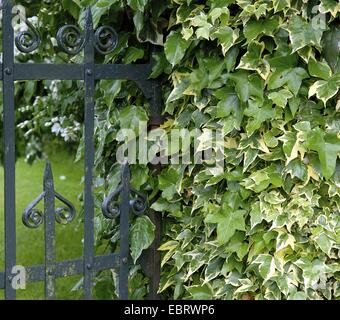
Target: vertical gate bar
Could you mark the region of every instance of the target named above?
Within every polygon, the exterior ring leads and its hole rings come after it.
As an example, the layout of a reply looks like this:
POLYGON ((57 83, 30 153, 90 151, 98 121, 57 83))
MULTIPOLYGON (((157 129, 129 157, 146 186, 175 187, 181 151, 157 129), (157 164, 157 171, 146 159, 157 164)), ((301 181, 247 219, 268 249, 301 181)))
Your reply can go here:
POLYGON ((130 192, 130 172, 128 163, 124 163, 122 170, 122 186, 120 208, 120 260, 119 283, 119 298, 122 300, 128 300, 128 285, 129 267, 128 263, 129 259, 129 222, 130 200, 129 194, 130 192))
POLYGON ((94 145, 94 90, 95 86, 94 69, 94 55, 93 32, 93 25, 91 9, 88 6, 86 15, 85 32, 86 46, 85 44, 84 54, 85 104, 85 176, 84 203, 85 210, 84 217, 84 295, 85 299, 92 299, 92 291, 93 271, 92 273, 94 250, 94 203, 92 191, 93 179, 94 153, 95 152, 94 145))
POLYGON ((3 43, 2 41, 3 49, 3 117, 4 139, 4 173, 5 217, 5 272, 6 276, 5 287, 5 297, 9 300, 13 300, 17 297, 15 291, 12 287, 12 269, 16 262, 16 214, 15 191, 15 120, 14 97, 14 80, 13 76, 14 58, 14 34, 12 26, 12 1, 8 0, 3 3, 3 25, 2 29, 3 43))
MULTIPOLYGON (((151 275, 150 280, 150 286, 148 299, 152 300, 159 300, 160 298, 158 294, 160 280, 161 270, 161 258, 159 249, 161 242, 161 238, 162 218, 160 214, 150 210, 148 215, 151 220, 155 226, 155 238, 152 244, 149 249, 145 251, 146 259, 147 260, 146 267, 149 271, 151 275)), ((162 99, 160 83, 156 80, 152 80, 152 86, 153 94, 150 100, 151 113, 151 117, 149 125, 150 130, 158 129, 163 122, 162 115, 162 99)), ((161 164, 156 165, 150 165, 150 169, 152 170, 153 174, 158 175, 161 170, 161 164)))
POLYGON ((44 203, 45 210, 44 214, 45 218, 45 295, 46 299, 50 300, 55 298, 55 232, 55 196, 53 176, 51 166, 49 162, 47 162, 44 174, 44 190, 45 194, 44 203))

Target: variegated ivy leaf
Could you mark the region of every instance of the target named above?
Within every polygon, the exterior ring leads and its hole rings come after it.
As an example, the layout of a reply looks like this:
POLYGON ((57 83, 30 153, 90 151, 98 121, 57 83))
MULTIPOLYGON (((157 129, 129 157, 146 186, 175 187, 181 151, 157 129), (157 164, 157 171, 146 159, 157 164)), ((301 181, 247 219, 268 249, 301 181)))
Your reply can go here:
POLYGON ((245 36, 247 40, 247 42, 251 42, 256 39, 261 35, 263 34, 268 35, 273 35, 274 31, 279 27, 280 23, 280 17, 278 16, 274 16, 267 19, 251 20, 247 22, 247 23, 244 27, 243 31, 245 36))
POLYGON ((260 202, 256 202, 252 207, 250 213, 251 229, 252 229, 257 225, 261 223, 263 219, 263 215, 261 211, 260 204, 260 202))
POLYGON ((290 0, 273 0, 273 4, 275 12, 276 12, 289 9, 291 5, 290 0))
POLYGON ((255 292, 258 288, 258 286, 255 281, 253 281, 250 279, 239 279, 241 286, 237 288, 238 289, 234 292, 235 294, 247 292, 255 292))
POLYGON ((285 108, 286 104, 287 106, 288 99, 289 99, 293 97, 293 95, 290 91, 286 89, 283 89, 277 92, 271 92, 268 96, 268 98, 272 100, 274 104, 275 104, 280 107, 285 108))
POLYGON ((337 13, 340 12, 340 5, 339 1, 335 0, 321 0, 321 2, 319 6, 319 10, 320 12, 326 14, 324 13, 330 12, 334 18, 335 16, 336 18, 337 13))
POLYGON ((218 213, 208 214, 204 221, 207 223, 217 223, 217 240, 222 244, 227 243, 234 234, 236 230, 245 231, 245 218, 244 216, 246 212, 245 210, 235 210, 231 209, 228 205, 222 203, 222 206, 218 213))
POLYGON ((295 68, 278 68, 272 73, 268 79, 268 89, 271 90, 276 89, 282 87, 286 85, 289 90, 295 95, 297 95, 299 91, 301 86, 302 80, 308 78, 308 74, 305 69, 299 67, 295 68))
POLYGON ((193 300, 212 300, 214 296, 213 293, 213 291, 210 285, 208 284, 204 284, 206 285, 194 285, 186 288, 186 289, 190 294, 193 300))
MULTIPOLYGON (((217 19, 219 19, 224 22, 222 23, 224 24, 229 20, 230 12, 228 8, 228 7, 225 6, 225 4, 221 4, 223 5, 220 7, 217 6, 212 8, 209 13, 208 15, 213 25, 217 19)), ((218 5, 218 2, 216 2, 216 5, 218 5)))
POLYGON ((299 153, 302 159, 305 153, 305 149, 302 145, 301 143, 303 140, 300 133, 299 132, 287 131, 283 136, 279 137, 279 140, 283 142, 283 144, 282 148, 286 156, 286 165, 288 165, 291 161, 299 156, 299 153))
POLYGON ((270 73, 270 67, 267 61, 263 60, 262 57, 262 53, 265 47, 265 45, 263 42, 259 43, 255 42, 251 42, 248 46, 248 50, 246 54, 242 57, 240 62, 237 68, 241 69, 250 70, 256 70, 263 79, 267 79, 267 78, 270 73))
POLYGON ((133 225, 131 229, 131 255, 133 259, 134 263, 136 263, 136 261, 139 257, 144 249, 148 248, 152 243, 154 239, 155 235, 155 227, 150 218, 146 216, 142 216, 137 218, 133 225))
POLYGON ((313 238, 318 247, 329 256, 330 256, 331 251, 333 246, 335 243, 335 242, 327 233, 324 229, 320 227, 317 227, 312 230, 313 238))
POLYGON ((244 10, 241 12, 240 17, 241 17, 246 21, 253 15, 258 19, 266 14, 268 5, 265 3, 256 3, 254 4, 250 1, 241 0, 237 0, 238 5, 240 5, 244 10))
POLYGON ((202 12, 199 13, 199 14, 193 17, 188 19, 190 21, 190 25, 197 28, 196 31, 196 36, 198 39, 202 38, 208 40, 209 40, 210 34, 210 32, 213 26, 208 21, 208 16, 206 15, 202 12))
POLYGON ((323 101, 324 105, 326 105, 327 101, 337 94, 338 91, 340 87, 340 74, 337 74, 329 79, 325 81, 326 80, 320 80, 316 82, 310 87, 308 96, 311 97, 315 95, 317 96, 317 98, 323 101))
POLYGON ((249 102, 249 106, 244 112, 249 118, 248 117, 248 122, 246 128, 248 134, 251 135, 255 132, 254 131, 260 128, 263 122, 264 122, 275 117, 275 111, 272 107, 272 104, 268 101, 263 105, 257 102, 250 100, 249 102))
POLYGON ((256 257, 256 259, 251 263, 257 264, 259 273, 260 274, 264 281, 266 281, 272 278, 275 274, 276 269, 274 257, 268 254, 261 254, 256 257))
POLYGON ((294 249, 295 243, 296 241, 293 235, 286 233, 288 232, 283 231, 279 231, 278 238, 277 236, 276 243, 276 252, 278 252, 290 246, 293 251, 294 249))
POLYGON ((325 262, 318 259, 310 260, 306 258, 300 258, 299 260, 294 263, 303 270, 303 280, 305 288, 306 289, 311 288, 316 289, 316 287, 319 281, 324 278, 326 273, 333 271, 330 267, 325 264, 325 262))
POLYGON ((271 183, 275 186, 281 186, 282 184, 282 179, 281 174, 276 166, 272 165, 268 167, 253 173, 249 176, 250 177, 243 180, 242 184, 246 189, 250 189, 258 193, 259 193, 268 188, 271 183))
POLYGON ((309 45, 319 47, 321 47, 321 40, 324 30, 322 27, 315 23, 306 21, 305 19, 298 15, 293 15, 290 19, 286 28, 289 33, 290 40, 292 45, 293 53, 309 45))
POLYGON ((258 153, 259 153, 257 149, 255 149, 249 148, 244 154, 244 160, 243 173, 247 171, 248 167, 254 162, 257 157, 258 153))
POLYGON ((222 48, 222 51, 223 55, 226 55, 227 51, 234 45, 239 36, 239 29, 233 29, 227 26, 225 26, 227 27, 219 28, 210 35, 211 40, 213 40, 217 39, 218 43, 222 48))
POLYGON ((312 76, 320 78, 324 80, 328 80, 332 75, 332 71, 330 67, 329 67, 327 63, 317 61, 313 58, 309 60, 308 66, 308 70, 310 74, 312 76))

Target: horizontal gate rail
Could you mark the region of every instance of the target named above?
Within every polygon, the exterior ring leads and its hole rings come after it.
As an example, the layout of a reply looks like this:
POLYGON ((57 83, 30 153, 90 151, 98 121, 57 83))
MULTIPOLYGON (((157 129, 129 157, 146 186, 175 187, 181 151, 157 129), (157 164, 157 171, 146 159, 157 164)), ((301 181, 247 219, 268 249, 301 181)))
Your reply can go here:
MULTIPOLYGON (((14 63, 14 68, 13 79, 18 80, 84 80, 84 76, 85 64, 54 64, 14 63)), ((145 94, 149 93, 146 97, 151 97, 150 84, 150 80, 147 80, 152 70, 152 66, 149 64, 136 64, 132 65, 116 64, 107 65, 95 64, 94 67, 94 76, 95 80, 111 80, 115 79, 124 80, 132 80, 138 84, 145 94)), ((3 64, 0 63, 0 70, 3 71, 3 64)), ((0 75, 0 80, 3 80, 2 71, 0 75)))
MULTIPOLYGON (((83 273, 83 258, 78 258, 80 259, 69 260, 55 263, 55 278, 61 278, 69 276, 82 275, 83 273)), ((97 272, 106 270, 111 269, 118 269, 120 264, 119 259, 119 254, 112 253, 106 255, 98 256, 94 257, 93 272, 97 272)), ((44 281, 45 277, 45 265, 37 265, 26 268, 27 276, 26 281, 29 283, 33 282, 44 281)), ((5 273, 0 271, 0 289, 5 289, 5 273)))
MULTIPOLYGON (((16 299, 16 293, 12 286, 13 268, 16 264, 16 218, 15 195, 15 124, 14 81, 62 80, 75 80, 84 81, 85 90, 84 127, 85 142, 84 177, 84 240, 83 257, 62 262, 56 261, 55 234, 55 223, 71 222, 75 215, 75 210, 72 204, 55 190, 51 165, 47 162, 44 175, 43 191, 26 209, 23 214, 23 223, 30 228, 36 228, 43 224, 45 229, 45 264, 25 267, 28 282, 45 281, 45 298, 55 299, 55 282, 57 278, 78 275, 83 275, 84 299, 92 299, 93 280, 96 272, 112 269, 119 269, 119 298, 128 300, 128 283, 129 267, 132 263, 129 251, 129 214, 133 213, 138 216, 145 213, 147 198, 130 186, 130 169, 127 163, 123 164, 121 170, 121 182, 117 189, 105 199, 102 208, 104 216, 109 219, 120 218, 120 252, 96 256, 94 252, 94 216, 95 212, 93 194, 94 156, 95 80, 130 80, 136 83, 150 103, 150 124, 155 127, 161 123, 161 100, 158 80, 148 79, 153 67, 149 64, 94 64, 95 53, 108 54, 114 50, 118 41, 118 35, 111 26, 101 26, 95 31, 93 27, 91 8, 86 9, 85 28, 83 34, 77 26, 69 25, 60 28, 56 37, 59 47, 67 53, 74 55, 84 50, 84 62, 79 64, 56 64, 14 63, 14 46, 23 53, 28 53, 37 49, 41 41, 38 31, 26 20, 29 30, 18 34, 14 37, 14 32, 11 24, 13 4, 12 0, 6 0, 3 4, 3 29, 3 59, 0 65, 0 79, 3 85, 4 141, 5 197, 5 270, 0 272, 0 289, 5 289, 5 299, 16 299), (66 206, 59 208, 55 207, 56 198, 66 206), (35 208, 43 199, 44 211, 35 208), (68 38, 69 34, 78 36, 72 43, 68 38)), ((156 287, 153 283, 151 296, 156 296, 156 287)), ((150 268, 158 269, 150 263, 150 268)))

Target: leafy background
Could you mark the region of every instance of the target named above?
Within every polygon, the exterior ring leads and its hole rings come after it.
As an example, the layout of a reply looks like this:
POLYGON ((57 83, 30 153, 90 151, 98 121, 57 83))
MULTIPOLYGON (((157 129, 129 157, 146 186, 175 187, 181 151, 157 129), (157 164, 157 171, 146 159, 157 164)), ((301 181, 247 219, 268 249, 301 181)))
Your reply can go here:
MULTIPOLYGON (((151 208, 163 216, 162 245, 162 270, 160 292, 162 299, 340 299, 340 269, 339 260, 340 238, 340 167, 338 159, 340 151, 339 130, 340 44, 339 1, 247 0, 163 0, 98 0, 65 0, 61 1, 20 1, 29 9, 28 14, 42 35, 43 45, 31 55, 16 55, 20 62, 32 61, 69 62, 70 58, 58 51, 53 36, 62 24, 71 22, 83 25, 84 7, 92 5, 95 24, 111 24, 119 34, 119 45, 113 53, 105 57, 96 57, 98 63, 140 63, 148 61, 153 45, 159 47, 153 58, 155 63, 151 77, 161 79, 164 102, 164 130, 200 128, 203 132, 200 138, 202 151, 206 146, 206 129, 225 129, 224 145, 213 145, 213 152, 223 151, 225 172, 219 173, 208 161, 195 165, 164 165, 159 176, 153 175, 148 166, 132 165, 132 185, 148 194, 151 208)), ((50 81, 34 83, 18 83, 16 89, 18 104, 24 106, 17 111, 19 152, 30 161, 43 155, 47 139, 52 139, 73 151, 77 149, 76 161, 82 158, 83 83, 50 81)), ((113 190, 119 182, 119 167, 114 159, 117 145, 122 142, 118 132, 120 128, 138 129, 138 122, 148 120, 148 103, 135 85, 125 81, 99 81, 96 93, 96 201, 98 212, 96 219, 96 242, 98 247, 108 247, 112 252, 119 249, 117 221, 106 221, 100 213, 100 205, 104 195, 113 190)), ((135 260, 152 241, 154 229, 149 219, 145 217, 134 220, 131 235, 132 254, 135 260)), ((148 281, 137 264, 130 272, 130 298, 143 299, 147 295, 148 281)), ((115 298, 117 274, 98 275, 97 290, 100 297, 115 298)), ((74 62, 83 61, 80 54, 70 60, 74 62)), ((184 153, 186 147, 179 144, 177 152, 184 153)))

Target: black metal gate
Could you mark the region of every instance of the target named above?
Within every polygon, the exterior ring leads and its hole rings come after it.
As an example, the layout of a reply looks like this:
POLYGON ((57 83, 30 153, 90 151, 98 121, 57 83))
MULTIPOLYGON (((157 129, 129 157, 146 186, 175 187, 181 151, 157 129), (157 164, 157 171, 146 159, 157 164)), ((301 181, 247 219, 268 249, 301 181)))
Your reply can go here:
MULTIPOLYGON (((121 183, 116 191, 105 199, 102 210, 105 216, 112 219, 120 216, 120 253, 94 256, 94 202, 92 189, 95 146, 94 141, 94 132, 95 106, 94 99, 95 81, 101 79, 126 79, 135 81, 150 102, 151 125, 158 125, 161 120, 161 103, 159 85, 156 80, 147 80, 151 70, 151 64, 123 65, 118 64, 100 65, 94 63, 95 51, 101 54, 108 54, 116 47, 118 35, 111 26, 101 26, 95 32, 93 28, 91 8, 87 9, 84 33, 75 25, 66 25, 59 30, 56 37, 59 45, 67 54, 74 55, 84 49, 84 62, 80 64, 20 64, 14 62, 14 44, 20 52, 28 53, 33 51, 39 46, 40 40, 39 34, 27 20, 30 30, 15 35, 11 24, 13 4, 11 0, 6 0, 2 2, 3 20, 2 24, 3 42, 3 57, 0 75, 3 85, 4 150, 5 188, 5 271, 0 273, 0 289, 5 289, 5 299, 16 299, 16 293, 12 286, 13 268, 16 264, 16 218, 15 185, 15 125, 14 80, 83 80, 85 84, 85 151, 84 224, 84 242, 83 257, 75 260, 56 262, 55 255, 55 221, 64 223, 72 220, 75 213, 74 206, 54 189, 53 177, 51 165, 47 163, 44 176, 43 191, 27 208, 23 214, 23 223, 31 229, 43 224, 45 229, 45 264, 41 265, 26 267, 28 282, 45 281, 45 297, 52 300, 55 296, 55 282, 57 278, 82 274, 84 278, 84 299, 92 299, 92 286, 94 274, 99 271, 115 268, 119 268, 119 295, 121 299, 128 299, 129 251, 129 212, 139 215, 146 211, 146 197, 130 187, 130 173, 128 164, 123 164, 121 171, 121 183), (39 211, 35 205, 44 200, 44 212, 39 211), (60 201, 66 206, 55 209, 55 199, 60 201), (71 35, 74 41, 68 40, 71 35)), ((156 298, 158 276, 156 271, 151 287, 151 298, 156 298)), ((155 256, 155 245, 148 265, 156 270, 159 261, 155 256)))

